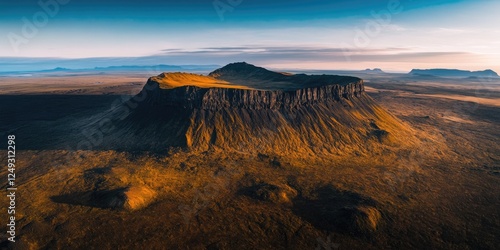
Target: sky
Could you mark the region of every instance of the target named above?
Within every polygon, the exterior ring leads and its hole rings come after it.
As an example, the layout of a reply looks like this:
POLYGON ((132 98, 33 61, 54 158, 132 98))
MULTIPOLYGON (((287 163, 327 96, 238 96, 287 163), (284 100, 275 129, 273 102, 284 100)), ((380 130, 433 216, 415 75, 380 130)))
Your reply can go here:
POLYGON ((500 73, 500 17, 496 12, 500 7, 500 1, 496 0, 323 0, 296 1, 292 0, 202 0, 190 1, 144 0, 140 1, 124 0, 22 0, 12 1, 0 0, 0 71, 36 70, 59 67, 70 68, 86 68, 123 65, 146 65, 169 64, 174 65, 197 64, 224 65, 231 62, 244 61, 264 67, 287 69, 308 69, 353 70, 369 68, 381 68, 390 72, 404 72, 416 68, 454 68, 470 70, 492 69, 500 73))

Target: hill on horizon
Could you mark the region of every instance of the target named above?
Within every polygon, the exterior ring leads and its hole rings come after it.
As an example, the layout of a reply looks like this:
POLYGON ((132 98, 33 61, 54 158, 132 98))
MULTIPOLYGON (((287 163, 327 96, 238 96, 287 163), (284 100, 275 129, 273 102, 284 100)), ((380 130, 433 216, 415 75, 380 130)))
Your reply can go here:
POLYGON ((453 69, 414 69, 408 74, 418 76, 427 76, 450 77, 457 77, 462 78, 475 77, 494 78, 498 78, 499 76, 495 71, 488 69, 489 70, 477 71, 473 71, 453 69))

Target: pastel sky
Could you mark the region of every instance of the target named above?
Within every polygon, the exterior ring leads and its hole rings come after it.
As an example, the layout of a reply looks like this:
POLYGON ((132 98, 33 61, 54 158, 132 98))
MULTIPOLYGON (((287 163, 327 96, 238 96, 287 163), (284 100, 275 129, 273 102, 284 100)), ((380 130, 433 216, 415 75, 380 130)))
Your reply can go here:
POLYGON ((500 1, 496 0, 333 0, 311 0, 307 1, 281 0, 193 0, 189 1, 145 0, 140 1, 124 0, 19 0, 0 2, 0 71, 45 69, 57 67, 82 68, 117 65, 194 64, 215 64, 222 65, 237 61, 244 61, 266 67, 290 69, 348 69, 381 68, 387 71, 408 71, 414 68, 455 68, 473 70, 492 69, 500 73, 500 30, 497 26, 500 22, 500 1))

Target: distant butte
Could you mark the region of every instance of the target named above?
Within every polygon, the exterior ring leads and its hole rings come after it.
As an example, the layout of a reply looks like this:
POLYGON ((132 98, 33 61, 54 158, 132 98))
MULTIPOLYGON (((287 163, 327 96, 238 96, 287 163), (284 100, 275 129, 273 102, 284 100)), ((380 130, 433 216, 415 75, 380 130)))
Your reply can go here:
POLYGON ((469 77, 490 78, 499 78, 499 75, 495 71, 488 69, 489 70, 477 71, 460 70, 454 69, 413 69, 408 75, 423 76, 427 76, 448 77, 452 77, 465 78, 469 77))

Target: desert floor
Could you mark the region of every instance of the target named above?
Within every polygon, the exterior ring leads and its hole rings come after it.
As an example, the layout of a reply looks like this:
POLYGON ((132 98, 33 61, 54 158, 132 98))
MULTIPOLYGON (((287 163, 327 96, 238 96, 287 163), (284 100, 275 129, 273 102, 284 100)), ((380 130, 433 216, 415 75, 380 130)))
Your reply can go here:
MULTIPOLYGON (((345 249, 500 249, 500 81, 473 79, 412 78, 400 75, 366 76, 366 89, 369 95, 414 131, 423 144, 413 150, 346 156, 312 162, 265 155, 194 153, 174 151, 163 154, 109 150, 76 151, 52 142, 65 139, 60 131, 80 133, 79 129, 64 126, 109 109, 117 100, 122 102, 142 89, 147 79, 146 74, 123 74, 108 75, 49 75, 29 77, 0 77, 0 128, 2 149, 7 148, 7 135, 16 134, 16 180, 18 187, 16 202, 17 238, 14 244, 8 243, 4 233, 0 238, 2 248, 11 247, 20 249, 345 249), (126 194, 130 200, 128 209, 113 209, 88 200, 88 196, 96 195, 107 203, 125 184, 128 188, 126 194), (347 220, 353 215, 352 206, 362 212, 360 223, 347 220), (110 192, 91 193, 104 187, 110 192)), ((2 190, 0 213, 3 226, 7 223, 7 192, 2 190)), ((7 164, 6 150, 1 150, 0 162, 7 164)), ((1 168, 0 177, 7 179, 7 168, 1 168)), ((3 180, 2 189, 8 187, 3 180)))

